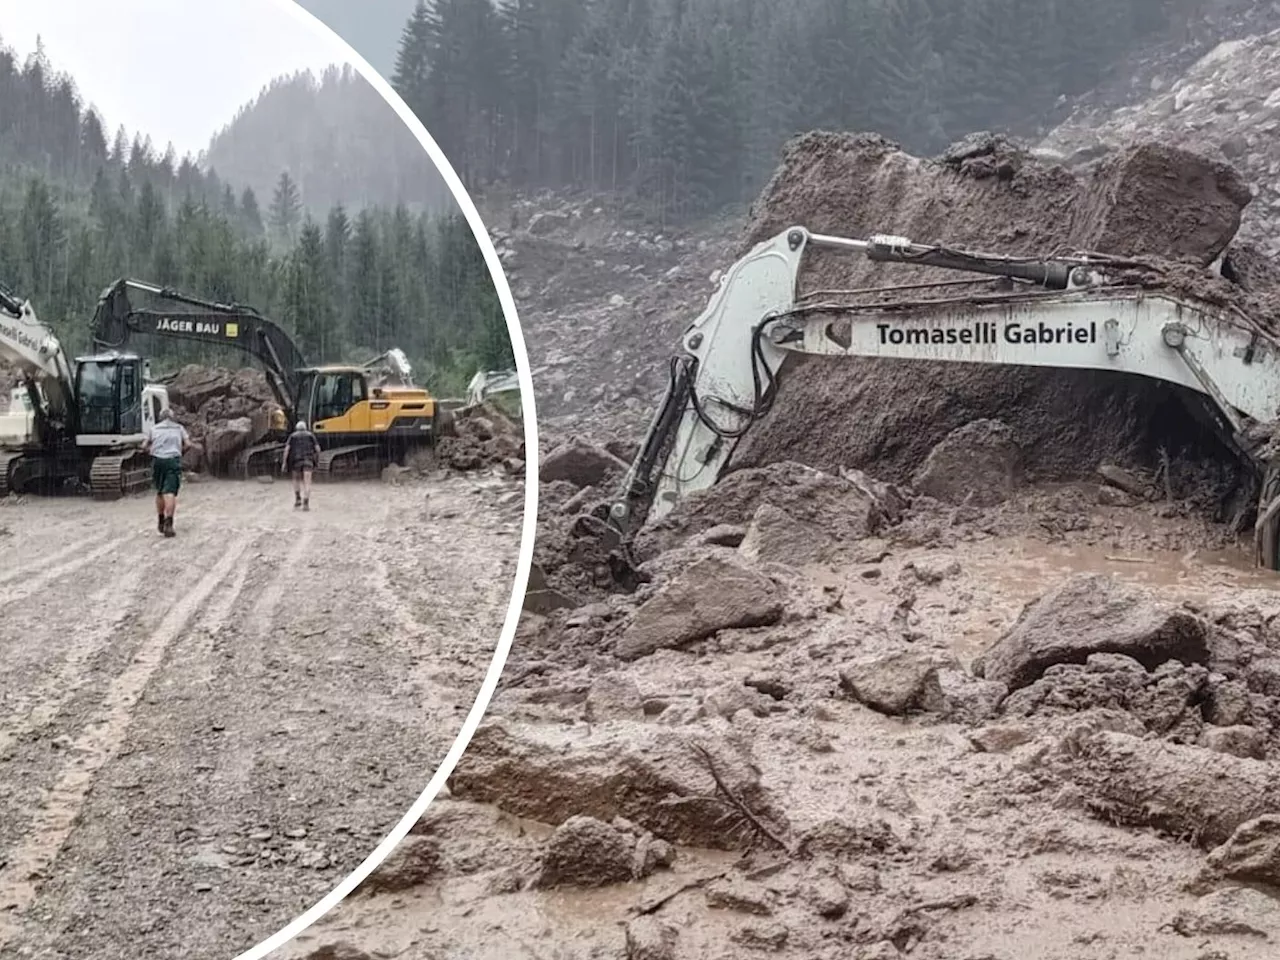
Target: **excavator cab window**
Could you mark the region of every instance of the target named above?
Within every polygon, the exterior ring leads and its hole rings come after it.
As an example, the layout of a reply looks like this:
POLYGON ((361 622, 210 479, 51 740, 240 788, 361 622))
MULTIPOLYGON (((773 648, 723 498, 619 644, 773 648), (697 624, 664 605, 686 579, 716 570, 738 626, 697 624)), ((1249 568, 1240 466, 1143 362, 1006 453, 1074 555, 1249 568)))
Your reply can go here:
POLYGON ((142 430, 141 391, 139 381, 139 362, 125 360, 120 363, 120 401, 119 410, 120 414, 119 431, 123 434, 136 434, 142 430))
POLYGON ((317 382, 315 420, 325 420, 343 416, 356 404, 366 399, 366 384, 363 376, 357 373, 343 372, 322 374, 317 382))
POLYGON ((111 435, 119 433, 118 378, 119 365, 111 361, 84 361, 78 366, 76 392, 79 410, 80 432, 92 435, 111 435))

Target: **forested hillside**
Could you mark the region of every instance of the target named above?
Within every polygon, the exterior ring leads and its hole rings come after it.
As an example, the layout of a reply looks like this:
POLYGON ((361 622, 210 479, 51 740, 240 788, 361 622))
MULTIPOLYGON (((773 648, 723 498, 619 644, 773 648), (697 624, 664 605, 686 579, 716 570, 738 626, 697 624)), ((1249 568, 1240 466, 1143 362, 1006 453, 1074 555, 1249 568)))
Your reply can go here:
MULTIPOLYGON (((157 154, 146 137, 119 132, 109 146, 99 117, 84 109, 71 78, 57 74, 42 55, 21 64, 8 52, 0 53, 0 281, 31 301, 74 350, 87 348, 87 324, 99 294, 114 278, 128 276, 177 287, 199 297, 250 303, 295 331, 306 356, 315 361, 364 359, 393 345, 406 350, 427 385, 438 391, 455 390, 476 368, 509 362, 510 346, 500 305, 476 241, 461 216, 413 214, 401 204, 348 212, 341 204, 314 219, 301 205, 295 184, 260 200, 255 190, 225 181, 211 169, 203 174, 192 160, 157 154)), ((149 351, 161 359, 191 358, 190 347, 168 342, 149 351)), ((232 364, 237 358, 222 355, 205 359, 232 364)))
POLYGON ((641 196, 655 215, 680 217, 751 197, 771 171, 786 137, 809 129, 876 130, 917 151, 932 151, 977 128, 1024 132, 1060 98, 1085 92, 1142 38, 1189 21, 1209 0, 868 0, 524 0, 437 0, 419 3, 403 35, 394 81, 472 189, 502 180, 526 187, 623 189, 641 196))
POLYGON ((319 216, 339 202, 354 209, 403 203, 416 211, 442 209, 454 203, 433 162, 414 136, 375 89, 351 67, 329 69, 318 79, 308 72, 275 79, 252 103, 244 105, 233 120, 213 137, 204 161, 229 179, 265 195, 274 190, 282 172, 286 171, 297 186, 303 206, 319 216))

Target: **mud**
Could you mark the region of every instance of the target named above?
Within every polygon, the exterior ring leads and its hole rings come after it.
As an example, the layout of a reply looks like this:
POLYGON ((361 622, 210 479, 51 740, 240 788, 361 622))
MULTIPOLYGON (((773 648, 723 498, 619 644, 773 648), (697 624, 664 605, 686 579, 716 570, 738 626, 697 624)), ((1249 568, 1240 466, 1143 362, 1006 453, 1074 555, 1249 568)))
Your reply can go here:
POLYGON ((1268 897, 1240 899, 1238 879, 1269 874, 1280 695, 1280 593, 1276 576, 1250 569, 1245 551, 1223 546, 1211 528, 1160 503, 1099 504, 1099 485, 1073 485, 1051 490, 1022 487, 996 507, 963 510, 920 497, 849 553, 797 566, 707 543, 703 524, 752 515, 727 497, 724 517, 707 514, 653 560, 654 580, 635 594, 526 620, 492 711, 424 828, 453 864, 395 895, 353 901, 285 952, 287 958, 320 957, 327 946, 345 942, 361 955, 669 958, 700 960, 764 949, 786 957, 1055 957, 1096 960, 1152 949, 1175 960, 1198 960, 1210 946, 1244 960, 1266 957, 1280 934, 1280 911, 1268 897), (729 558, 775 584, 786 610, 776 625, 729 625, 705 639, 627 659, 610 653, 646 604, 671 591, 707 556, 729 558), (618 817, 676 848, 669 866, 628 876, 635 853, 615 836, 556 866, 581 880, 540 886, 551 830, 577 816, 611 825, 618 817), (1045 651, 1017 683, 1004 682, 998 650, 1045 651), (714 751, 724 791, 691 748, 696 743, 714 751))
POLYGON ((15 497, 0 504, 0 524, 12 546, 1 562, 0 796, 7 812, 0 830, 0 955, 7 957, 183 958, 227 960, 281 927, 353 869, 400 818, 455 738, 489 664, 510 598, 519 546, 523 495, 518 484, 499 478, 333 484, 314 493, 311 513, 294 512, 287 483, 189 482, 182 491, 174 541, 157 536, 151 497, 105 502, 15 497))

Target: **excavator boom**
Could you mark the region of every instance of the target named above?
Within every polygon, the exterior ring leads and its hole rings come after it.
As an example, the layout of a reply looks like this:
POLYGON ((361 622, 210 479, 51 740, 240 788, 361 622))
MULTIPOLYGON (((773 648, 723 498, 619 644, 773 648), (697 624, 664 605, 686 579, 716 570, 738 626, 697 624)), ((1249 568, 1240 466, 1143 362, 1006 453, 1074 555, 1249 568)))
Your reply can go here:
MULTIPOLYGON (((1280 344, 1238 314, 1137 283, 1135 270, 1151 265, 1103 257, 1012 258, 917 244, 900 237, 877 237, 864 241, 816 234, 794 226, 753 248, 726 273, 705 311, 687 328, 682 339, 683 354, 672 359, 668 390, 611 507, 608 520, 624 541, 648 518, 659 519, 687 495, 715 484, 743 435, 771 409, 784 363, 793 354, 974 363, 1116 371, 1152 378, 1183 387, 1205 397, 1229 441, 1243 456, 1255 455, 1244 433, 1250 421, 1268 423, 1280 416, 1280 344), (874 261, 941 268, 1008 281, 996 292, 963 291, 976 281, 957 280, 955 295, 927 299, 909 296, 912 286, 826 292, 798 298, 797 283, 804 255, 810 246, 861 254, 874 261)), ((1263 489, 1280 493, 1280 479, 1268 464, 1257 464, 1269 477, 1263 489)), ((1277 566, 1276 530, 1267 533, 1268 566, 1277 566)), ((1264 503, 1259 515, 1275 528, 1280 506, 1269 514, 1264 503)), ((936 281, 922 286, 947 289, 936 281)))
POLYGON ((204 300, 169 288, 131 279, 120 279, 101 294, 92 324, 92 335, 95 345, 101 348, 121 349, 133 335, 146 334, 181 339, 240 350, 259 360, 278 404, 291 422, 295 417, 299 384, 297 372, 307 364, 287 332, 250 306, 204 300), (144 295, 143 303, 138 304, 130 297, 131 293, 144 295))

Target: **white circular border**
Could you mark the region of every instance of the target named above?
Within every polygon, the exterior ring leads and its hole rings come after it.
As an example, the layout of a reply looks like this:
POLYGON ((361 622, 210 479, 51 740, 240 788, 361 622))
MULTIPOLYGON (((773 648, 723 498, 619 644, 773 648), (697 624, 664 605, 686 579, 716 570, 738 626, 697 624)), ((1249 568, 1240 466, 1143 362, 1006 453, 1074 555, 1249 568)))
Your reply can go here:
POLYGON ((288 943, 322 918, 350 894, 386 859, 430 805, 456 767, 485 713, 504 668, 514 638, 530 573, 536 531, 538 458, 536 421, 532 377, 514 300, 495 247, 474 204, 449 161, 418 118, 384 78, 342 38, 320 20, 292 0, 271 0, 310 30, 332 39, 336 49, 377 91, 411 131, 437 167, 466 218, 483 253, 503 309, 513 349, 522 397, 522 415, 526 448, 525 513, 515 580, 507 614, 492 660, 472 708, 450 750, 421 794, 373 852, 328 894, 280 930, 237 956, 233 960, 259 960, 288 943))

